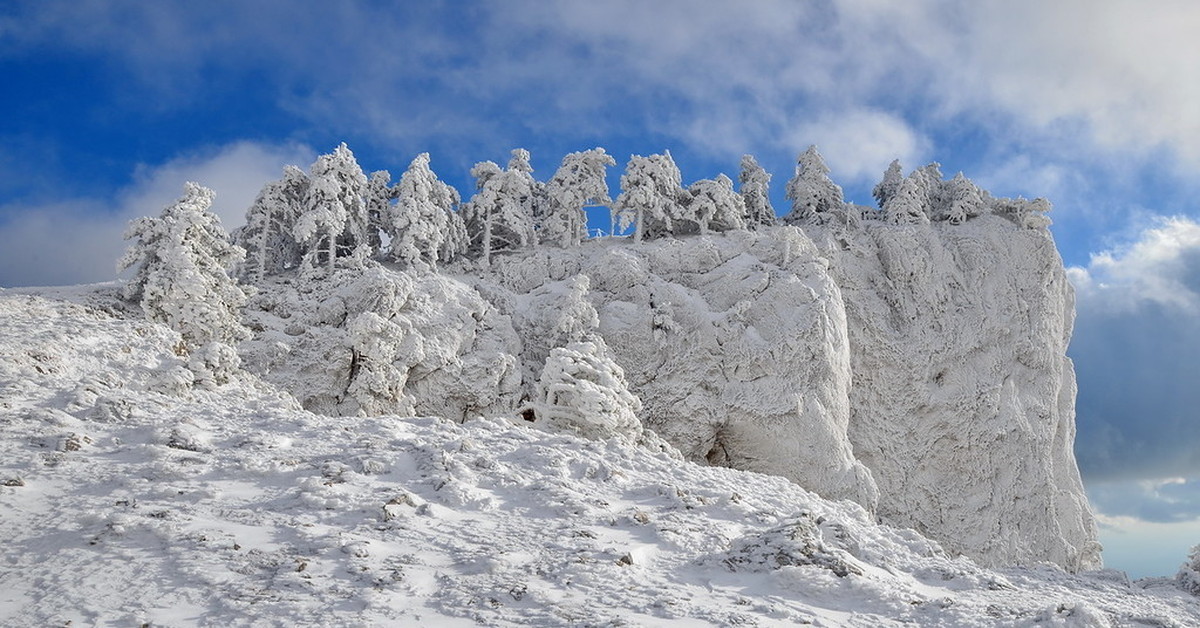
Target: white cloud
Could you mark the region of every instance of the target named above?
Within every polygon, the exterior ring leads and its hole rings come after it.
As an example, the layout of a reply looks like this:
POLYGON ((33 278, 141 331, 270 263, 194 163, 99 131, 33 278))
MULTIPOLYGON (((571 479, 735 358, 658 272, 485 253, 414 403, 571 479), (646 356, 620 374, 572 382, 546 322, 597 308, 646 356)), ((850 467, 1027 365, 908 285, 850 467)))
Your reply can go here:
POLYGON ((874 182, 880 179, 891 161, 898 158, 910 170, 924 164, 928 149, 928 140, 916 132, 902 119, 889 113, 866 109, 852 109, 847 111, 831 112, 816 120, 804 122, 790 136, 792 145, 806 147, 810 144, 817 144, 835 179, 856 182, 874 182))
POLYGON ((226 229, 231 230, 244 222, 244 213, 264 183, 280 176, 283 166, 290 164, 307 165, 313 158, 311 149, 297 145, 266 145, 240 141, 213 151, 182 156, 162 165, 140 167, 131 184, 113 199, 76 199, 35 207, 5 207, 0 220, 0 286, 56 285, 105 281, 115 277, 115 263, 125 246, 122 235, 128 220, 145 215, 155 215, 181 195, 184 181, 195 181, 215 190, 217 194, 213 209, 221 218, 226 229))
POLYGON ((1200 225, 1185 218, 1163 219, 1143 232, 1129 245, 1094 255, 1088 267, 1068 269, 1077 291, 1077 314, 1074 337, 1069 352, 1075 361, 1078 380, 1076 453, 1083 471, 1094 478, 1142 479, 1200 473, 1200 401, 1200 389, 1194 381, 1200 370, 1200 225))
POLYGON ((1087 268, 1070 268, 1069 272, 1079 294, 1078 299, 1090 308, 1113 312, 1128 313, 1134 312, 1148 302, 1175 309, 1186 314, 1200 316, 1200 225, 1187 218, 1158 218, 1155 226, 1144 230, 1136 241, 1122 248, 1093 255, 1087 268))

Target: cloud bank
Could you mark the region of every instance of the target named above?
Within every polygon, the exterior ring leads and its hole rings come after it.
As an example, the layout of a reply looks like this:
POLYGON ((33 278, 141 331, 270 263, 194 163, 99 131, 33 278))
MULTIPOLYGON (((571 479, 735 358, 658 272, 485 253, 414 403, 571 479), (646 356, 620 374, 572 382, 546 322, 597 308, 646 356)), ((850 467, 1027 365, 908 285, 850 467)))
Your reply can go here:
POLYGON ((1083 473, 1097 479, 1151 479, 1179 475, 1200 476, 1200 384, 1197 378, 1200 368, 1200 270, 1200 225, 1188 218, 1162 219, 1144 231, 1129 245, 1095 255, 1086 268, 1070 268, 1069 275, 1077 291, 1077 317, 1074 337, 1069 353, 1075 360, 1080 387, 1077 408, 1079 428, 1076 450, 1083 473))

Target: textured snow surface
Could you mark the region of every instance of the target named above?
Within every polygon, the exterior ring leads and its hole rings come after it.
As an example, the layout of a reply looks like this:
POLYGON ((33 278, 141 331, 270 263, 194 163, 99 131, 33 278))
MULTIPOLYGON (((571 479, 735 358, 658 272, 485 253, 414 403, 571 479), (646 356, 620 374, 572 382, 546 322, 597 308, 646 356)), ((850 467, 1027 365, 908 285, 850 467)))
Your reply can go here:
MULTIPOLYGON (((619 439, 587 440, 490 419, 457 423, 435 418, 327 417, 304 411, 290 395, 248 376, 211 389, 199 386, 176 353, 180 337, 158 325, 113 317, 92 307, 10 293, 0 292, 0 557, 0 625, 201 625, 644 626, 937 625, 1188 626, 1200 624, 1200 602, 1164 579, 1131 584, 1115 571, 1071 575, 1052 567, 993 570, 947 553, 914 531, 880 526, 857 504, 827 501, 780 477, 690 463, 619 439)), ((81 292, 71 298, 100 304, 104 299, 81 292)))

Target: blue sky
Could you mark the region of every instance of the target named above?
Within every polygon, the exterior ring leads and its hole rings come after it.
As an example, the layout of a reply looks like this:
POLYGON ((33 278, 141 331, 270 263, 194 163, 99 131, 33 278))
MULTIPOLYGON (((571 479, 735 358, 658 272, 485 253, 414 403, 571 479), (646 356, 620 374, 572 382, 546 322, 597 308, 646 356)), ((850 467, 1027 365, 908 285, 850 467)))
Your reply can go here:
POLYGON ((1104 526, 1109 562, 1138 576, 1173 573, 1189 545, 1200 541, 1200 250, 1200 38, 1200 5, 1186 1, 1085 1, 940 1, 716 2, 683 0, 588 2, 375 2, 14 0, 0 8, 0 287, 109 280, 127 219, 160 211, 190 178, 215 189, 225 226, 235 227, 259 187, 291 162, 302 166, 346 140, 365 168, 400 172, 417 152, 431 152, 434 171, 467 194, 471 164, 486 159, 503 162, 518 145, 532 151, 535 174, 546 178, 564 153, 603 145, 622 165, 627 156, 671 150, 687 181, 735 172, 742 153, 752 153, 775 177, 776 206, 799 151, 816 142, 850 200, 869 204, 869 190, 894 157, 910 169, 936 159, 948 176, 959 170, 999 196, 1046 196, 1055 204, 1052 229, 1078 290, 1079 315, 1072 350, 1079 371, 1078 457, 1104 526), (1153 561, 1140 549, 1169 537, 1177 544, 1153 561))

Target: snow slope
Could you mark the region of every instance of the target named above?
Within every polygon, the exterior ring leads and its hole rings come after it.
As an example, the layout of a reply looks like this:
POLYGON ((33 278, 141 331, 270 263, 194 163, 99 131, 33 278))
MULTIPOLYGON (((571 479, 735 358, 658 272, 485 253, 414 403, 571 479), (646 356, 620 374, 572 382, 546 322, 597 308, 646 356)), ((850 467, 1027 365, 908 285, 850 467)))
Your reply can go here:
POLYGON ((838 626, 941 625, 1187 626, 1200 624, 1200 602, 1165 580, 1131 584, 1115 572, 1066 573, 1055 567, 988 569, 947 553, 915 532, 876 525, 861 506, 824 500, 783 478, 690 463, 619 439, 593 441, 487 418, 461 424, 434 418, 320 416, 301 409, 290 395, 249 375, 215 388, 196 383, 176 352, 179 337, 161 326, 126 317, 100 293, 80 290, 65 301, 0 291, 0 599, 0 625, 426 625, 838 626))

